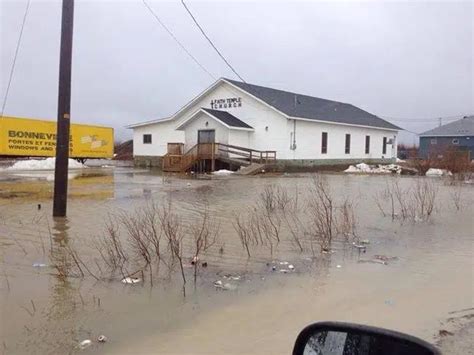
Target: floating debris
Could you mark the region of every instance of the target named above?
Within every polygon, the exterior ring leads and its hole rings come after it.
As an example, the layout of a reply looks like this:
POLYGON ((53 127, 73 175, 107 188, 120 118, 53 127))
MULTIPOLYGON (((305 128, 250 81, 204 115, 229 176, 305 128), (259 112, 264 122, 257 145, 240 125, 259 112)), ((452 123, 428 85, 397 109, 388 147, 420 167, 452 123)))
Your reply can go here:
POLYGON ((78 348, 82 350, 87 348, 92 345, 92 341, 90 339, 86 339, 82 341, 78 344, 78 348))
POLYGON ((279 272, 281 273, 285 273, 285 274, 289 272, 289 270, 287 269, 280 269, 279 272))
POLYGON ((127 277, 121 280, 121 282, 125 284, 135 284, 141 282, 141 279, 139 278, 129 277, 127 277))
POLYGON ((357 261, 359 262, 357 263, 371 263, 378 264, 387 265, 389 264, 385 261, 377 259, 361 259, 357 261))
POLYGON ((384 303, 387 305, 393 305, 396 303, 392 300, 388 299, 387 301, 386 299, 384 303))
POLYGON ((360 250, 364 250, 365 251, 367 247, 365 246, 367 245, 358 244, 354 242, 352 244, 354 248, 356 248, 360 250))
POLYGON ((272 271, 276 271, 276 266, 272 266, 272 271))
POLYGON ((359 243, 362 244, 366 244, 366 245, 370 244, 370 241, 367 239, 362 239, 364 240, 360 240, 359 243))
POLYGON ((342 268, 342 265, 338 264, 337 266, 336 264, 336 268, 342 268))
POLYGON ((47 267, 48 265, 44 263, 34 263, 33 262, 32 267, 36 268, 40 268, 47 267))
POLYGON ((206 268, 208 265, 208 263, 206 262, 202 262, 201 266, 202 264, 202 267, 206 268))
POLYGON ((281 265, 287 265, 290 263, 286 261, 282 261, 278 263, 281 265))
POLYGON ((386 262, 396 260, 398 260, 398 257, 389 256, 381 255, 375 255, 374 258, 378 260, 381 260, 386 262))
POLYGON ((107 342, 108 339, 107 338, 105 335, 99 335, 97 339, 98 342, 103 342, 101 343, 107 342))
POLYGON ((288 266, 289 271, 290 270, 294 270, 296 268, 291 264, 289 265, 288 266))
POLYGON ((237 289, 237 286, 233 284, 229 283, 225 283, 225 284, 220 280, 214 282, 214 286, 218 289, 227 290, 233 290, 237 289))
POLYGON ((217 287, 222 287, 223 285, 222 281, 220 280, 218 280, 214 282, 214 286, 217 287))

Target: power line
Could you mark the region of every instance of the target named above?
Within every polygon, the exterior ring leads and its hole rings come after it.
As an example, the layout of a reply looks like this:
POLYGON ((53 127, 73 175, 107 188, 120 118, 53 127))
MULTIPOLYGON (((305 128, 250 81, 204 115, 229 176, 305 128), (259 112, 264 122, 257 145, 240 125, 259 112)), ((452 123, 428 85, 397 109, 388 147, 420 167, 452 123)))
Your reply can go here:
POLYGON ((471 115, 466 115, 446 116, 441 116, 429 118, 414 118, 416 117, 410 118, 406 117, 404 118, 379 115, 379 117, 386 119, 389 119, 393 121, 402 122, 424 122, 439 121, 440 119, 447 120, 454 120, 459 119, 465 116, 469 116, 471 115))
POLYGON ((148 4, 146 0, 142 0, 142 1, 145 6, 157 21, 166 31, 181 48, 198 66, 212 78, 216 81, 216 77, 209 72, 186 48, 177 38, 173 33, 161 20, 153 10, 148 4))
POLYGON ((181 2, 184 7, 188 13, 191 17, 195 24, 203 35, 207 40, 216 52, 237 77, 243 82, 245 83, 245 81, 237 72, 218 49, 204 31, 185 3, 184 0, 181 0, 181 2))
POLYGON ((2 111, 1 109, 0 117, 3 117, 4 112, 6 105, 11 84, 16 64, 16 62, 20 46, 24 28, 26 21, 26 20, 30 5, 30 0, 28 0, 27 3, 22 23, 20 32, 15 51, 12 65, 6 90, 2 106, 2 111))

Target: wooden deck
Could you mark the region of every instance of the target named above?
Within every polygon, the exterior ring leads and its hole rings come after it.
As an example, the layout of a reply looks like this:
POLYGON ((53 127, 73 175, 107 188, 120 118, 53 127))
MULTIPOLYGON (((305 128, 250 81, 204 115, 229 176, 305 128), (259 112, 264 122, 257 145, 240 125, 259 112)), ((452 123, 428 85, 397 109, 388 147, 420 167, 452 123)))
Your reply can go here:
POLYGON ((261 151, 249 148, 219 143, 203 143, 197 144, 184 153, 184 144, 180 143, 168 143, 168 152, 163 158, 163 171, 168 172, 185 172, 190 170, 201 161, 210 161, 211 165, 211 171, 215 171, 215 162, 218 160, 241 166, 243 165, 247 166, 253 163, 264 164, 268 164, 273 163, 276 159, 276 151, 261 151))

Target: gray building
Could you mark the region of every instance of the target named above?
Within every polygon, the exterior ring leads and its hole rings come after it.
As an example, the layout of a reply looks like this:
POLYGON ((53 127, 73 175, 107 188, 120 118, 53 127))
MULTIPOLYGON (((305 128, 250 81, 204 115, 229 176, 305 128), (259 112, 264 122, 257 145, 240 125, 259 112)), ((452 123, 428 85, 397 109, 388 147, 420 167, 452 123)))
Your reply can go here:
POLYGON ((441 156, 446 150, 451 149, 468 152, 470 159, 474 159, 474 116, 469 116, 461 119, 422 133, 420 136, 419 155, 424 158, 426 158, 431 155, 441 156))

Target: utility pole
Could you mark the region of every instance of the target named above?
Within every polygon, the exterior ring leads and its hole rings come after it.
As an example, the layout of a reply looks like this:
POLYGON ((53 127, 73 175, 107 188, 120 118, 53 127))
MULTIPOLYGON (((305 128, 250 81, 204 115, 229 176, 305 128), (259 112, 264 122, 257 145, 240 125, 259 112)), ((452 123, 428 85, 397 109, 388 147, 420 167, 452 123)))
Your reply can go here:
POLYGON ((62 217, 66 216, 67 204, 68 174, 69 144, 70 146, 70 109, 71 87, 71 73, 72 51, 73 29, 74 0, 62 0, 62 7, 61 37, 60 52, 59 84, 58 97, 57 131, 56 138, 56 152, 55 169, 54 192, 53 217, 62 217))
POLYGON ((442 118, 440 118, 442 117, 438 118, 439 122, 439 127, 443 126, 442 125, 442 118))

